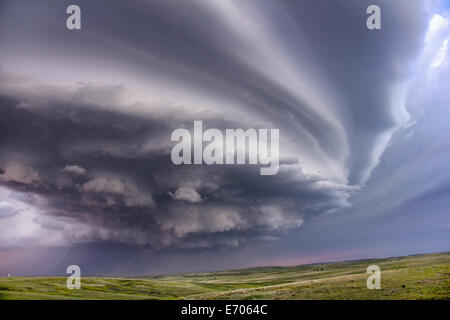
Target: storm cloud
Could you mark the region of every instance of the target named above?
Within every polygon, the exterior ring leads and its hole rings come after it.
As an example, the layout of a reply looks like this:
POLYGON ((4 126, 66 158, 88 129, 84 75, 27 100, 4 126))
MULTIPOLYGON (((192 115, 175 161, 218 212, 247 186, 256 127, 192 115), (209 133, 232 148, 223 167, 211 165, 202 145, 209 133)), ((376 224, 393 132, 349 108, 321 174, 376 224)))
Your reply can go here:
MULTIPOLYGON (((158 250, 177 248, 237 247, 246 242, 279 239, 292 232, 301 232, 303 225, 319 217, 339 214, 353 206, 352 197, 361 193, 397 131, 413 124, 406 97, 413 67, 419 63, 428 24, 425 1, 375 1, 382 9, 382 29, 374 31, 366 29, 366 8, 374 1, 199 1, 76 1, 82 11, 82 29, 69 31, 65 26, 67 1, 0 1, 0 28, 0 184, 4 191, 1 200, 25 206, 27 219, 34 222, 27 236, 0 233, 1 247, 26 245, 33 239, 53 235, 43 245, 65 246, 108 241, 134 246, 146 246, 158 250), (171 132, 179 127, 192 131, 193 120, 202 120, 206 128, 275 128, 280 130, 280 170, 275 176, 260 176, 256 166, 174 165, 171 161, 171 132)), ((24 223, 6 203, 0 207, 0 224, 8 219, 17 219, 16 223, 24 223)))

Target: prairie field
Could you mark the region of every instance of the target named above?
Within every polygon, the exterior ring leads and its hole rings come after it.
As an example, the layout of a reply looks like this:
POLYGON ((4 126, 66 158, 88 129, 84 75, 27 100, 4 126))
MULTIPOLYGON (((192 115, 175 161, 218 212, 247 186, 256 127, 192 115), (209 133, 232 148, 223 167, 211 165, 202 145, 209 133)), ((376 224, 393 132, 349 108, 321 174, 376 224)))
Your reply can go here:
POLYGON ((66 277, 18 277, 0 278, 0 299, 60 300, 65 299, 112 299, 116 300, 131 299, 293 299, 432 299, 450 299, 450 252, 389 258, 285 267, 265 267, 216 272, 126 278, 94 277, 82 277, 81 283, 82 287, 78 290, 70 290, 66 288, 66 277), (377 264, 381 270, 381 290, 368 290, 365 282, 369 276, 366 272, 367 266, 377 264))

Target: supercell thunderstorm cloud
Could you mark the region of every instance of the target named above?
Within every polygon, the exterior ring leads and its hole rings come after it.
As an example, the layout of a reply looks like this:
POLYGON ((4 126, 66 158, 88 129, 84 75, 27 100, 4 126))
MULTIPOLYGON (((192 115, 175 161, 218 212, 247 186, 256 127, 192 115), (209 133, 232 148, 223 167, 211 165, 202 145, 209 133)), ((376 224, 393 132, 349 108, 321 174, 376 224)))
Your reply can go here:
POLYGON ((279 264, 449 250, 450 130, 449 8, 444 1, 360 1, 285 0, 217 1, 197 0, 175 1, 0 1, 0 273, 63 273, 68 258, 89 272, 161 272, 200 270, 267 264, 279 264), (171 160, 171 133, 179 127, 192 131, 195 120, 202 120, 204 128, 252 128, 279 129, 279 172, 274 175, 260 175, 258 165, 175 165, 171 160), (74 2, 82 8, 82 30, 68 30, 65 25, 66 7, 74 2), (382 9, 382 29, 370 31, 366 26, 366 8, 374 2, 382 9))

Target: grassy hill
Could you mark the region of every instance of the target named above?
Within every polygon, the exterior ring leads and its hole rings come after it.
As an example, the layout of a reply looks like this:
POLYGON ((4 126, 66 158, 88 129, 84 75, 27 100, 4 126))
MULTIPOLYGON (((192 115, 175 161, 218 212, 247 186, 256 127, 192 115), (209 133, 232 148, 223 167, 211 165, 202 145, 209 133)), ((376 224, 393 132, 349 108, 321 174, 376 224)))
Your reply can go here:
POLYGON ((67 290, 66 285, 66 277, 22 277, 0 278, 0 299, 450 299, 450 252, 443 253, 381 259, 363 260, 338 263, 289 267, 267 267, 218 272, 135 278, 117 278, 83 277, 81 290, 67 290), (373 263, 381 267, 381 290, 367 290, 366 285, 367 274, 365 269, 373 263))

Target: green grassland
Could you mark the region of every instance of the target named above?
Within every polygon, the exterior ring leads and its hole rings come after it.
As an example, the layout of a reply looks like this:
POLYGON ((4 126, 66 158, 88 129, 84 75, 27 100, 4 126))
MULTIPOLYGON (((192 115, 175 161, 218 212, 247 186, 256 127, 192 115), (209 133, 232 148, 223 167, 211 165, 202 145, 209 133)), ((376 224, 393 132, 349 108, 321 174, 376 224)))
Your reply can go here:
POLYGON ((443 253, 381 259, 377 259, 290 267, 269 267, 217 272, 134 278, 117 278, 83 277, 81 290, 67 290, 65 277, 20 277, 0 278, 0 299, 37 299, 41 300, 54 299, 450 299, 450 252, 443 253), (367 277, 366 268, 374 263, 381 268, 381 290, 369 290, 366 286, 367 277))

